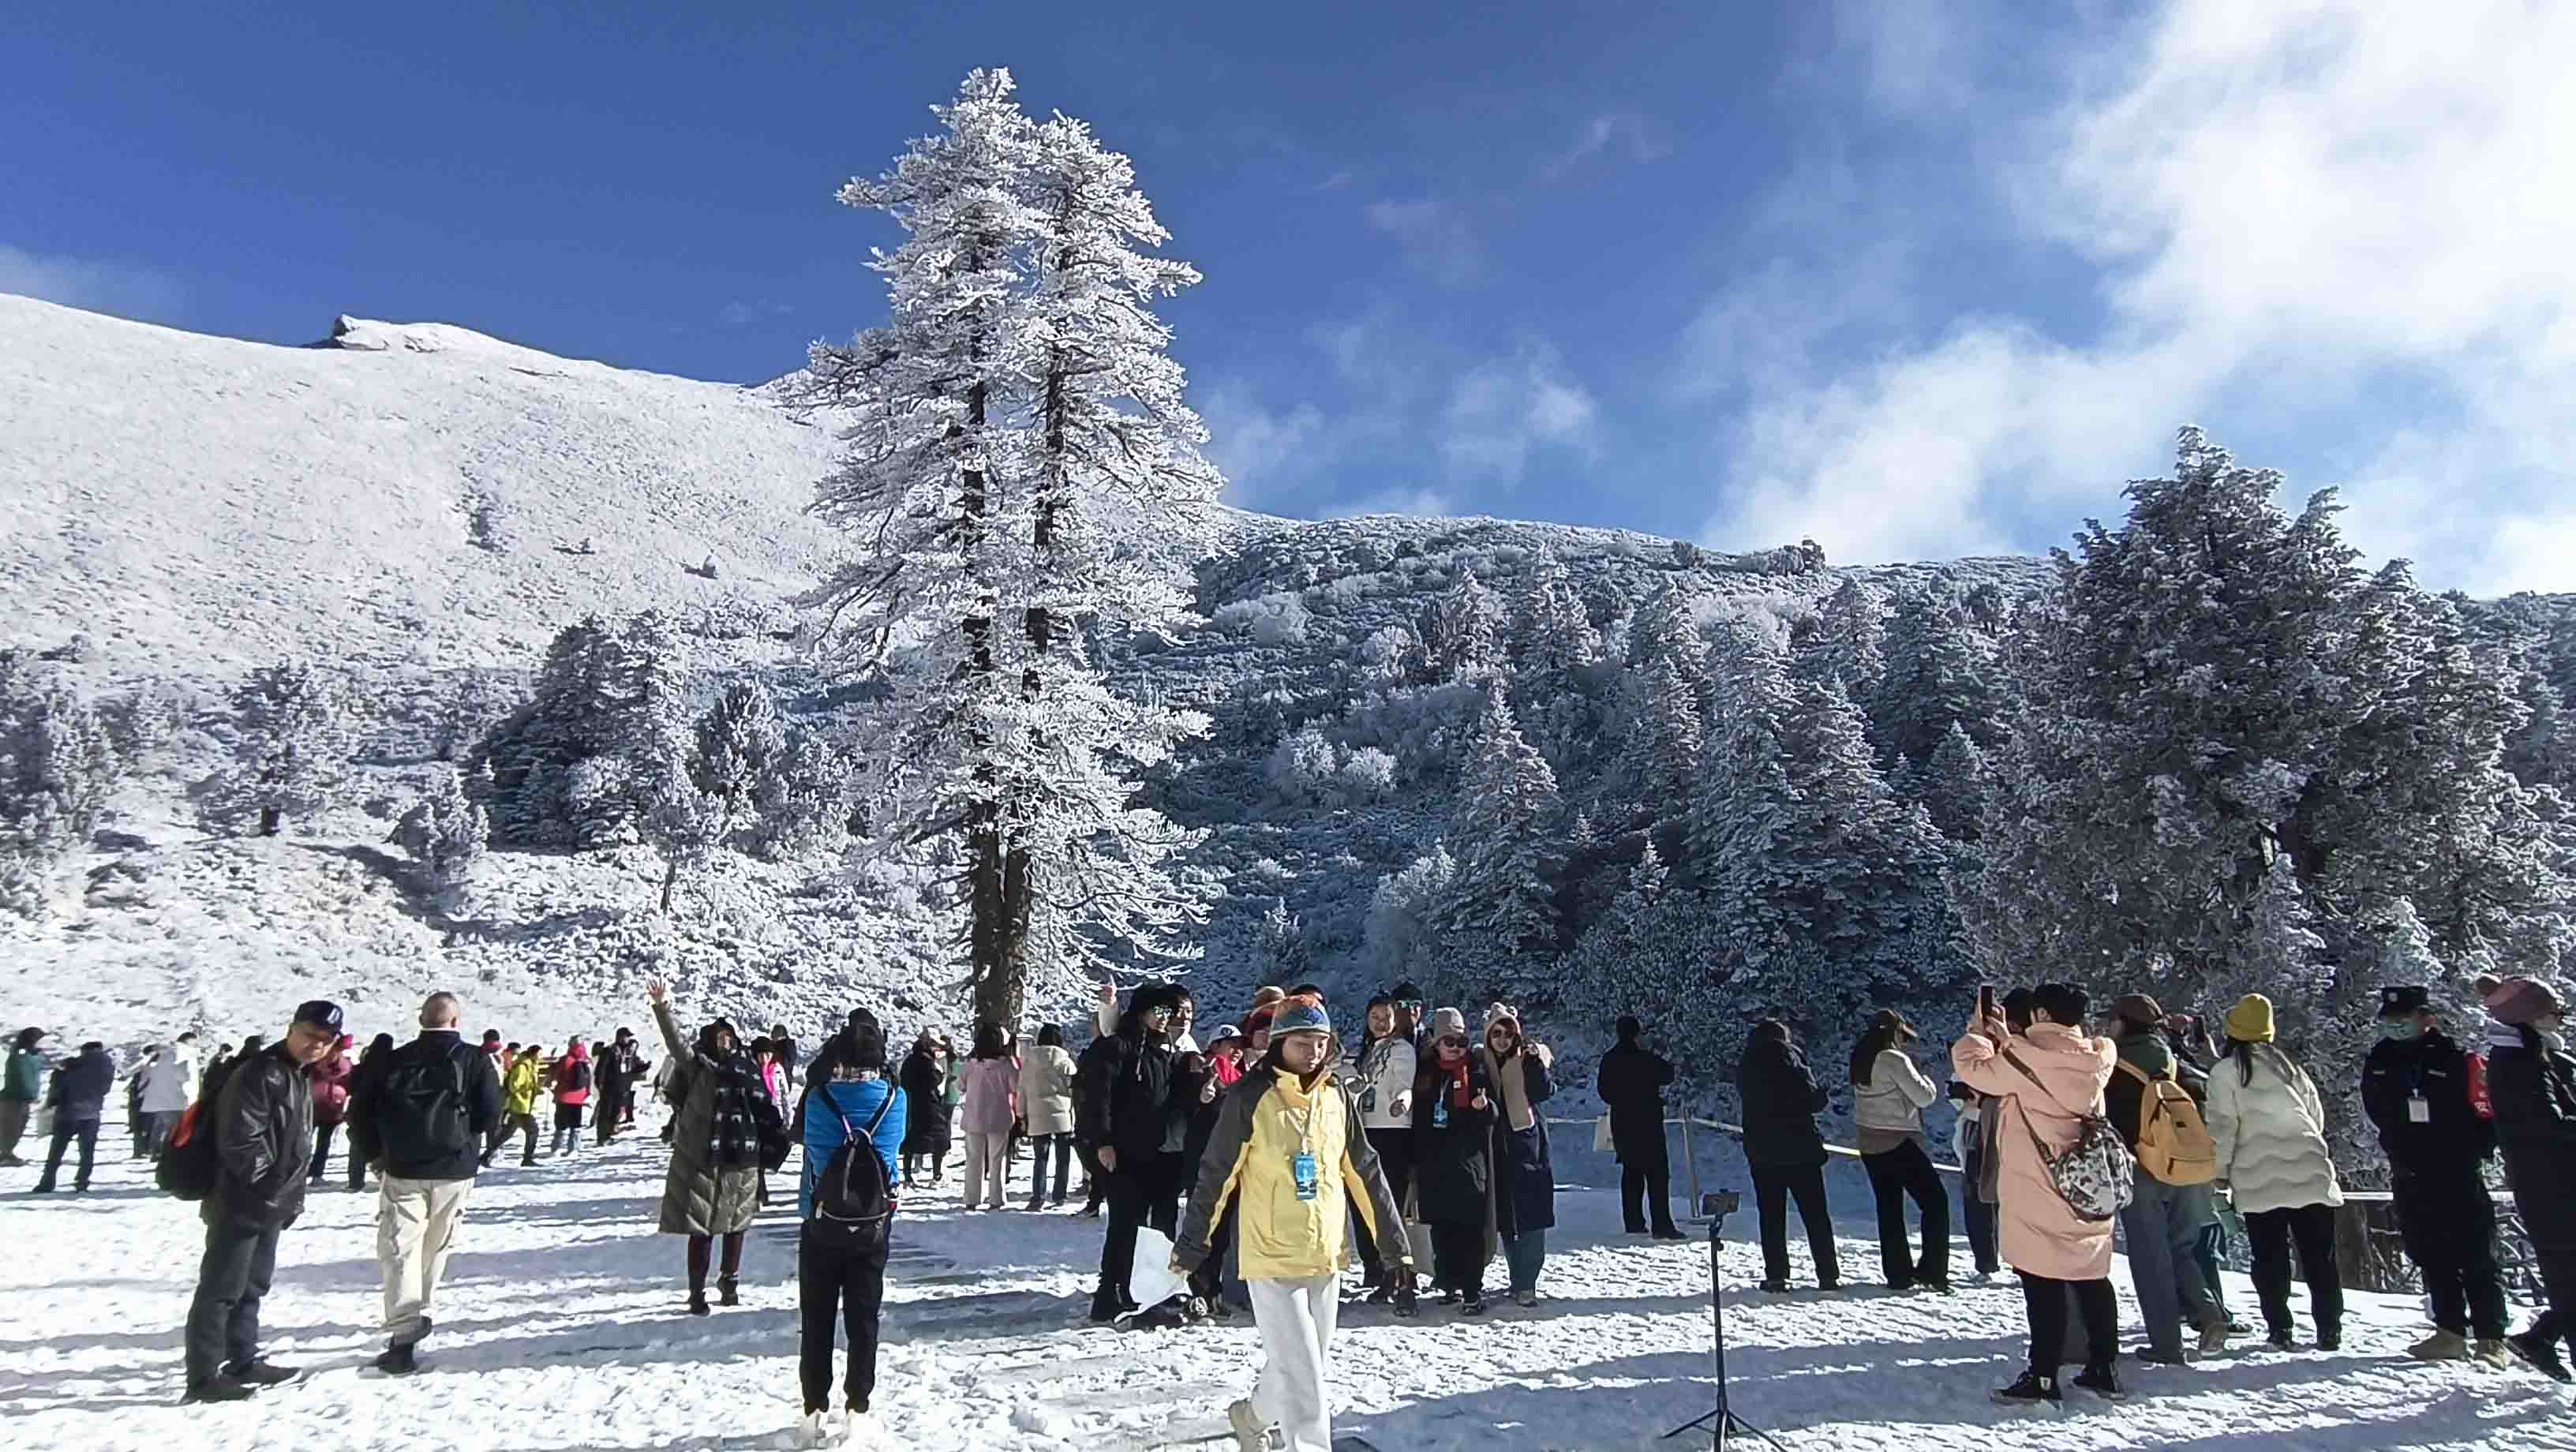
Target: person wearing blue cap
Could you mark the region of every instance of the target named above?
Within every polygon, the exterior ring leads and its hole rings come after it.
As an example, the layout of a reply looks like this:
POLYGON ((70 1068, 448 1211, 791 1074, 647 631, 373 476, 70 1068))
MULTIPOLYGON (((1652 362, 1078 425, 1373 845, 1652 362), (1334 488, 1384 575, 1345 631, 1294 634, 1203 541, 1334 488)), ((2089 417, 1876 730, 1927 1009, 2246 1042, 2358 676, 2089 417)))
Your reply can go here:
POLYGON ((216 1183, 200 1204, 207 1240, 185 1333, 186 1403, 244 1401, 258 1388, 293 1381, 297 1374, 266 1361, 259 1353, 259 1307, 273 1276, 279 1234, 301 1214, 314 1140, 308 1067, 339 1041, 344 1018, 337 1004, 318 999, 299 1006, 282 1041, 259 1052, 247 1053, 228 1070, 203 1131, 215 1134, 216 1183))
POLYGON ((1174 1243, 1172 1269, 1189 1276, 1212 1254, 1210 1239, 1220 1209, 1231 1197, 1236 1204, 1234 1257, 1249 1291, 1265 1357, 1253 1394, 1229 1406, 1229 1422, 1241 1449, 1263 1449, 1274 1426, 1289 1452, 1328 1452, 1332 1445, 1327 1387, 1329 1347, 1337 1319, 1340 1273, 1352 1209, 1371 1230, 1400 1315, 1416 1311, 1410 1246, 1391 1187, 1365 1134, 1357 1096, 1335 1073, 1336 1047, 1328 1011, 1316 996, 1292 994, 1276 1005, 1270 1049, 1224 1100, 1174 1243))

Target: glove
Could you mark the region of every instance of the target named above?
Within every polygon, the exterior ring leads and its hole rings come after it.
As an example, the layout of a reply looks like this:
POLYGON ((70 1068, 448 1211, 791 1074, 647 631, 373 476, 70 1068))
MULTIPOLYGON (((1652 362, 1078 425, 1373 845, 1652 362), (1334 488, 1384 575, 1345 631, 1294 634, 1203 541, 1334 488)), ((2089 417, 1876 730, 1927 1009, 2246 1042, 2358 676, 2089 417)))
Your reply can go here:
POLYGON ((1409 1271, 1395 1272, 1396 1278, 1392 1302, 1395 1314, 1400 1317, 1410 1318, 1418 1315, 1418 1301, 1413 1274, 1409 1271))

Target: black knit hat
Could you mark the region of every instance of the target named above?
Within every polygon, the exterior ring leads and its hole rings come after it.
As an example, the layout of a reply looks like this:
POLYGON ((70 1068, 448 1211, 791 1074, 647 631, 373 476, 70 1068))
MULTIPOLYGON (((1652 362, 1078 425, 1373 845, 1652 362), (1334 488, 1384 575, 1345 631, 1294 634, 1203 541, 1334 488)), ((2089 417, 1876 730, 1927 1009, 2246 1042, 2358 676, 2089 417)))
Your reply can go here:
POLYGON ((2381 987, 2378 1017, 2385 1019, 2410 1017, 2431 1009, 2429 988, 2421 985, 2393 985, 2381 987))

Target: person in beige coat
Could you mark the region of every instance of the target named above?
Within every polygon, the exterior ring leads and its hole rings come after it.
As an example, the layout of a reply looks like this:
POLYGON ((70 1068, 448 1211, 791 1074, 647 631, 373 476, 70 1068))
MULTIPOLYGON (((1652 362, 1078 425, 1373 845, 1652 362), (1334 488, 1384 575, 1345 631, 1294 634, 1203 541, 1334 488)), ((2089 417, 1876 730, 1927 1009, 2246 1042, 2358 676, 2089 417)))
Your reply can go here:
POLYGON ((1061 1208, 1067 1199, 1074 1125, 1073 1089, 1077 1063, 1062 1046, 1060 1027, 1050 1022, 1038 1030, 1035 1045, 1024 1052, 1020 1073, 1020 1106, 1032 1152, 1032 1193, 1028 1209, 1061 1208), (1054 1184, 1051 1200, 1046 1191, 1046 1163, 1050 1145, 1054 1155, 1054 1184))
POLYGON ((2104 1114, 2104 1093, 2118 1057, 2113 1041, 2086 1035, 2088 1000, 2081 988, 2060 983, 2042 985, 2031 992, 2031 1026, 2025 1036, 2014 1036, 1997 1006, 1982 1001, 1967 1033, 1952 1046, 1953 1073, 1973 1089, 1999 1101, 1985 1126, 1998 1160, 1998 1229, 2001 1254, 2022 1280, 2031 1337, 2030 1367, 2017 1383, 1995 1394, 2005 1404, 2056 1406, 2063 1401, 2058 1379, 2067 1331, 2069 1292, 2087 1331, 2088 1363, 2075 1384, 2104 1398, 2119 1398, 2115 1293, 2109 1280, 2115 1219, 2087 1220, 2076 1213, 2056 1187, 2047 1159, 2076 1146, 2085 1118, 2104 1114))
POLYGON ((2219 1184, 2229 1189, 2246 1225, 2254 1260, 2253 1277, 2264 1311, 2271 1346, 2285 1350, 2294 1343, 2289 1297, 2293 1246, 2302 1277, 2307 1281, 2319 1350, 2339 1350, 2343 1304, 2336 1250, 2335 1209, 2343 1200, 2325 1133, 2325 1115, 2320 1094, 2308 1074, 2275 1042, 2273 1005, 2255 993, 2242 999, 2226 1017, 2227 1044, 2209 1078, 2206 1120, 2216 1147, 2219 1184))

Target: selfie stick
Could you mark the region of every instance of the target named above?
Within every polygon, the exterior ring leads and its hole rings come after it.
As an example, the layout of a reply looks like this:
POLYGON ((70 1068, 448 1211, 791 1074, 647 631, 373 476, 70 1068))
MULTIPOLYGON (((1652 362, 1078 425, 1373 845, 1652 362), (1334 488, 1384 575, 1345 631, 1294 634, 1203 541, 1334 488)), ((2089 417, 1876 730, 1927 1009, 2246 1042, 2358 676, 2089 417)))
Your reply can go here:
POLYGON ((1709 1237, 1716 1407, 1702 1416, 1662 1435, 1665 1440, 1705 1427, 1713 1434, 1713 1448, 1724 1452, 1733 1436, 1756 1438, 1774 1448, 1786 1452, 1776 1440, 1731 1411, 1728 1398, 1720 1248, 1726 1209, 1708 1205, 1719 1197, 1703 1196, 1704 1208, 1712 1209, 1709 1237))

